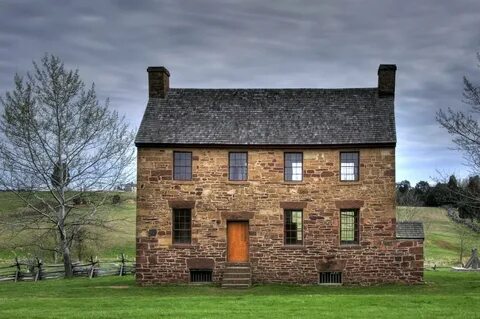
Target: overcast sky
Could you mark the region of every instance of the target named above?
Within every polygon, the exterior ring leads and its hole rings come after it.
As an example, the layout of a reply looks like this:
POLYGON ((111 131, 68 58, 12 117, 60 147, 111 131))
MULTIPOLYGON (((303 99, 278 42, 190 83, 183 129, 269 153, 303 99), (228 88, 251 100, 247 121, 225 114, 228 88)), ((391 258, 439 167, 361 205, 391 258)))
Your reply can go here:
POLYGON ((462 108, 462 78, 465 74, 476 83, 480 83, 480 71, 477 67, 476 52, 480 51, 480 1, 399 1, 225 1, 52 1, 0 0, 0 94, 12 88, 14 73, 24 74, 32 68, 31 60, 38 60, 47 52, 60 56, 69 68, 78 68, 86 83, 95 82, 98 95, 103 99, 110 96, 111 105, 125 115, 134 128, 138 128, 147 100, 147 66, 165 65, 171 72, 171 87, 226 88, 240 87, 251 88, 305 87, 320 88, 351 87, 373 87, 377 85, 377 68, 380 63, 397 63, 396 117, 397 125, 397 180, 434 180, 442 174, 454 173, 464 176, 469 173, 460 154, 451 148, 450 136, 435 122, 435 113, 440 108, 462 108))

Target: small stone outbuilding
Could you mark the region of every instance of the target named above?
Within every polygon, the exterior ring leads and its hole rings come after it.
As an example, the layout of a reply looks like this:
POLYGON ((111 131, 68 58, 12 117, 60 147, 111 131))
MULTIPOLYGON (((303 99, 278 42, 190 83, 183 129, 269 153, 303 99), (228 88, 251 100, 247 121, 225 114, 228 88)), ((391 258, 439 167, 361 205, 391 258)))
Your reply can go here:
POLYGON ((395 152, 396 140, 394 110, 395 79, 396 65, 380 65, 378 72, 378 87, 338 89, 200 89, 170 88, 170 74, 165 67, 148 67, 149 101, 135 141, 138 149, 137 192, 137 282, 142 285, 166 283, 215 282, 227 287, 246 287, 252 283, 353 284, 367 284, 391 282, 417 283, 423 280, 423 226, 414 222, 397 223, 395 211, 395 152))

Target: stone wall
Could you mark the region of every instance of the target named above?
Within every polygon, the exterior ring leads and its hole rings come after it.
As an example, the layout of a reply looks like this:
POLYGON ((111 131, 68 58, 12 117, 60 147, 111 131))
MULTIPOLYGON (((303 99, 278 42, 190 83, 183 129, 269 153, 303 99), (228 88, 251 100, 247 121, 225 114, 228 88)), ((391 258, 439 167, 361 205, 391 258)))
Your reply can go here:
POLYGON ((318 283, 318 271, 343 271, 343 283, 366 284, 385 282, 400 282, 413 283, 423 281, 423 242, 416 240, 396 240, 395 235, 395 152, 393 148, 370 148, 360 149, 360 182, 339 182, 339 149, 315 149, 303 150, 304 160, 304 178, 302 182, 285 182, 283 173, 284 149, 248 149, 248 181, 233 182, 228 180, 228 152, 234 149, 188 149, 193 155, 193 181, 172 181, 173 149, 147 148, 140 147, 138 151, 137 232, 137 282, 143 285, 160 283, 189 281, 189 268, 213 267, 213 281, 220 282, 227 257, 226 228, 228 220, 249 220, 249 256, 252 268, 253 283, 275 282, 318 283), (285 208, 302 208, 304 223, 304 245, 295 247, 285 246, 283 236, 283 212, 285 208), (192 245, 172 245, 172 211, 174 207, 192 207, 192 245), (339 232, 339 214, 341 208, 358 208, 360 213, 360 243, 356 245, 340 245, 339 232))

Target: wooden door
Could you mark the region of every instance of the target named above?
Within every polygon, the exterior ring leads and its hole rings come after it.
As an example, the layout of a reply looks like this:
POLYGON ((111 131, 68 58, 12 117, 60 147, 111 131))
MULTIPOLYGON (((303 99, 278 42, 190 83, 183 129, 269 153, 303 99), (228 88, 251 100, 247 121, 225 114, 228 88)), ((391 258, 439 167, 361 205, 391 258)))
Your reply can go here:
POLYGON ((227 247, 228 262, 248 262, 248 222, 242 221, 233 221, 227 223, 227 241, 228 249, 227 247))

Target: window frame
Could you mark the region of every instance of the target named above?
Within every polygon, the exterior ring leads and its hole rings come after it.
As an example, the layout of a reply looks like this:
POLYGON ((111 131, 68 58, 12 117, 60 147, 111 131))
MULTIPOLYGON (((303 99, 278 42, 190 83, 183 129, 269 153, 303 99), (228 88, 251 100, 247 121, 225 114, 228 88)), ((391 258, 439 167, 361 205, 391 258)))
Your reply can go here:
POLYGON ((191 245, 192 239, 192 209, 190 208, 173 208, 172 211, 172 244, 175 245, 191 245), (175 221, 176 213, 181 211, 184 212, 184 211, 188 211, 190 215, 190 220, 188 224, 189 225, 189 229, 176 229, 175 226, 175 221), (188 242, 181 241, 181 242, 176 240, 176 231, 186 231, 184 230, 189 230, 189 238, 188 242))
MULTIPOLYGON (((340 151, 339 154, 339 178, 340 182, 358 182, 360 179, 360 151, 356 150, 351 150, 353 151, 340 151), (357 174, 353 176, 356 177, 352 180, 346 180, 342 179, 342 154, 346 154, 344 153, 352 153, 357 154, 357 164, 356 168, 357 170, 357 174)), ((354 175, 355 173, 355 165, 354 167, 354 175)))
MULTIPOLYGON (((284 209, 283 236, 283 240, 284 246, 303 246, 304 244, 304 216, 303 212, 304 213, 303 209, 284 209), (298 238, 295 243, 288 243, 287 240, 287 214, 293 212, 300 212, 301 214, 301 232, 302 238, 300 243, 298 243, 298 238)), ((290 220, 292 219, 290 216, 290 220)))
MULTIPOLYGON (((248 152, 246 151, 232 151, 228 152, 228 180, 231 181, 248 181, 248 166, 249 168, 248 161, 249 157, 248 156, 248 152), (231 176, 230 172, 231 164, 231 154, 239 154, 237 153, 245 154, 246 156, 246 164, 245 168, 246 170, 245 179, 232 179, 231 176)), ((238 167, 237 165, 236 167, 238 167)))
POLYGON ((360 209, 356 208, 352 208, 348 209, 341 209, 339 215, 339 237, 340 245, 360 245, 361 224, 360 221, 360 209), (352 240, 343 240, 342 237, 342 224, 343 226, 342 217, 342 213, 346 213, 344 212, 354 212, 354 231, 353 229, 354 239, 352 240))
MULTIPOLYGON (((297 182, 298 183, 303 182, 304 178, 304 157, 303 152, 284 152, 284 161, 283 165, 284 175, 284 182, 293 182, 293 183, 297 182), (286 175, 287 167, 286 165, 287 163, 286 159, 288 154, 300 154, 301 156, 301 179, 299 180, 294 180, 292 179, 288 180, 286 175)), ((293 167, 292 169, 292 177, 293 175, 293 167)))
MULTIPOLYGON (((193 155, 191 151, 174 151, 173 154, 173 159, 172 179, 178 181, 191 181, 193 178, 193 155), (176 173, 176 167, 177 167, 175 159, 176 158, 175 155, 179 153, 183 153, 190 154, 190 177, 189 179, 177 178, 176 173)), ((189 167, 187 166, 180 166, 183 167, 189 167)))

